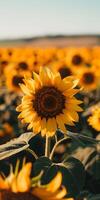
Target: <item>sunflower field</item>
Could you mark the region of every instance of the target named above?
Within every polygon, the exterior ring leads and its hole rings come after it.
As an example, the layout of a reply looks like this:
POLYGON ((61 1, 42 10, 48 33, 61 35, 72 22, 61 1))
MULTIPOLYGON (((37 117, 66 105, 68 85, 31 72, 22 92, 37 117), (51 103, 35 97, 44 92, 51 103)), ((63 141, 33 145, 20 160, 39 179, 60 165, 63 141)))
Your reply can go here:
POLYGON ((89 48, 85 47, 50 48, 49 48, 25 47, 0 48, 0 200, 100 200, 100 47, 98 46, 89 48))

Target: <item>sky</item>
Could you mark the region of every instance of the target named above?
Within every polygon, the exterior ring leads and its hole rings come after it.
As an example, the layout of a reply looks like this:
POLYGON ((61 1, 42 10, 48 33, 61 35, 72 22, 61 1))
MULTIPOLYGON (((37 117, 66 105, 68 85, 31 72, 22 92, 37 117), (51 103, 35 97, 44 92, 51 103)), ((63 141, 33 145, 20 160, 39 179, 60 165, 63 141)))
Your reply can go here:
POLYGON ((27 37, 39 36, 46 35, 67 34, 65 35, 84 34, 100 34, 100 0, 0 0, 0 39, 18 38, 27 37))

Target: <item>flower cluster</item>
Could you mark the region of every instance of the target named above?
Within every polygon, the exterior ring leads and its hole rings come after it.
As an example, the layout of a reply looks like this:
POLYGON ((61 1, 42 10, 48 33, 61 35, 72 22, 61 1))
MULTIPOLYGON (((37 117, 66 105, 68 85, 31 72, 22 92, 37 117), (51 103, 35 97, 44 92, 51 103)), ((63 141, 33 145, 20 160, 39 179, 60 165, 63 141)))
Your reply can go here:
POLYGON ((67 193, 66 187, 62 186, 62 175, 59 171, 57 174, 53 179, 53 180, 46 185, 41 185, 41 181, 40 177, 35 177, 31 178, 30 173, 31 175, 32 163, 28 162, 29 163, 24 164, 22 168, 19 172, 15 173, 12 170, 10 173, 7 177, 3 178, 4 177, 0 176, 0 199, 4 200, 7 199, 7 195, 9 195, 9 197, 11 200, 16 199, 21 197, 21 199, 27 199, 27 198, 30 200, 30 199, 37 200, 45 200, 45 198, 48 200, 70 200, 75 200, 72 198, 64 198, 67 193), (20 196, 19 194, 20 192, 20 196))
MULTIPOLYGON (((10 165, 10 172, 6 173, 5 167, 0 162, 0 200, 56 200, 90 199, 92 194, 98 192, 100 176, 99 168, 100 166, 99 157, 99 146, 100 142, 99 138, 100 124, 100 47, 85 48, 87 47, 75 48, 71 47, 65 48, 45 48, 47 49, 25 47, 23 48, 0 48, 0 122, 0 161, 9 157, 15 154, 18 155, 18 161, 8 159, 7 161, 10 165), (91 185, 94 185, 96 182, 95 192, 91 185)), ((95 196, 94 199, 99 198, 95 196)))
POLYGON ((17 107, 17 111, 21 112, 21 113, 18 118, 21 118, 23 123, 27 123, 29 124, 28 128, 30 129, 33 128, 33 133, 37 133, 41 132, 42 136, 48 135, 48 137, 54 135, 58 127, 62 132, 66 133, 66 129, 64 124, 70 125, 74 125, 74 122, 78 121, 79 119, 77 112, 83 111, 82 110, 79 105, 82 101, 76 99, 74 96, 80 90, 76 89, 75 90, 76 83, 77 85, 77 80, 73 80, 73 78, 71 77, 67 77, 63 79, 61 79, 60 73, 53 74, 48 68, 40 68, 39 75, 35 73, 33 73, 33 75, 34 79, 26 77, 23 81, 26 84, 20 84, 20 86, 24 93, 25 94, 22 99, 22 103, 17 107))
POLYGON ((37 48, 1 48, 0 51, 0 63, 1 81, 3 85, 6 79, 5 83, 7 87, 10 91, 20 92, 19 83, 22 83, 24 74, 27 76, 31 76, 33 70, 37 73, 39 73, 40 66, 52 68, 53 72, 60 72, 62 78, 64 78, 67 76, 73 75, 79 78, 80 80, 79 84, 83 87, 85 93, 86 92, 95 90, 100 84, 100 48, 98 47, 88 48, 84 47, 78 48, 74 48, 68 47, 70 48, 49 48, 45 49, 37 48))

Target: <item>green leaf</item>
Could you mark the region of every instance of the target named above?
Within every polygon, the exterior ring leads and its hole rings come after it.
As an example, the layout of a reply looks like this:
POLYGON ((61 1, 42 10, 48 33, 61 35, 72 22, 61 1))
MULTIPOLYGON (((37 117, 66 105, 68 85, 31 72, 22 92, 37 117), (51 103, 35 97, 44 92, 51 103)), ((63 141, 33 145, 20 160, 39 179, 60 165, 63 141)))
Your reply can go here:
POLYGON ((38 158, 34 164, 34 174, 37 175, 43 170, 45 174, 46 172, 51 165, 52 165, 52 161, 47 157, 43 157, 45 156, 39 158, 39 160, 38 158))
POLYGON ((28 143, 31 138, 35 136, 34 135, 32 132, 28 132, 23 134, 19 137, 14 139, 13 139, 6 143, 2 145, 0 145, 0 160, 2 160, 13 155, 18 153, 28 148, 29 147, 29 143, 28 143))
POLYGON ((75 140, 75 139, 80 140, 81 144, 84 146, 85 145, 94 146, 98 144, 100 144, 100 140, 97 140, 91 137, 90 137, 76 133, 71 132, 67 131, 69 132, 67 133, 69 137, 70 137, 75 140))
POLYGON ((75 183, 76 181, 77 188, 79 188, 79 191, 83 188, 85 180, 85 172, 83 164, 77 159, 73 157, 70 157, 66 160, 64 160, 64 163, 67 168, 67 165, 69 162, 70 166, 69 168, 68 168, 70 172, 73 176, 74 178, 75 183))
POLYGON ((91 197, 87 197, 87 200, 100 200, 100 194, 95 195, 94 196, 92 195, 91 197))
POLYGON ((57 173, 59 170, 62 174, 63 178, 62 184, 67 188, 69 195, 74 196, 72 197, 76 197, 79 194, 83 187, 85 179, 85 175, 84 168, 81 162, 78 160, 72 157, 70 158, 69 158, 62 163, 54 163, 47 168, 49 169, 45 171, 43 176, 42 179, 42 183, 45 184, 46 184, 52 180, 53 178, 57 173))
POLYGON ((96 158, 95 161, 91 167, 91 169, 90 170, 93 175, 95 179, 100 180, 100 159, 97 160, 96 158))
POLYGON ((100 200, 100 194, 95 194, 91 193, 88 191, 82 191, 78 197, 76 198, 80 200, 82 199, 87 200, 100 200))
POLYGON ((91 148, 92 151, 88 154, 90 155, 86 155, 84 162, 83 162, 85 166, 90 163, 88 162, 92 162, 90 161, 95 158, 97 154, 97 152, 94 148, 93 151, 91 148))

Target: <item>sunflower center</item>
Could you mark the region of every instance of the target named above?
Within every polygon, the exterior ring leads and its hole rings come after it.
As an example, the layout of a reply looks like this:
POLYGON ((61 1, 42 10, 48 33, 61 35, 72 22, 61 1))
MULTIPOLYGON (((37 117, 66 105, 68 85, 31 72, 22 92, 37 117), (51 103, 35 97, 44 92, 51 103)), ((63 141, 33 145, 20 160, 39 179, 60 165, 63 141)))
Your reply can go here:
POLYGON ((79 55, 74 55, 72 59, 72 63, 75 65, 80 65, 81 64, 83 60, 81 56, 79 55))
POLYGON ((27 70, 28 68, 28 67, 27 63, 23 62, 21 62, 18 64, 19 68, 20 68, 24 70, 27 70))
POLYGON ((14 76, 12 80, 13 85, 19 87, 19 83, 23 83, 23 77, 22 76, 18 77, 20 76, 14 76))
POLYGON ((29 192, 19 193, 15 193, 8 191, 3 190, 5 191, 0 191, 0 199, 3 200, 28 200, 26 199, 31 200, 39 200, 41 199, 35 196, 29 192))
POLYGON ((9 50, 8 53, 9 56, 12 56, 12 51, 9 50))
POLYGON ((92 73, 88 72, 89 73, 85 73, 83 79, 86 84, 90 84, 94 82, 94 75, 92 73))
POLYGON ((91 67, 91 63, 85 63, 87 67, 91 67))
POLYGON ((46 118, 46 119, 54 117, 59 114, 63 112, 62 111, 65 107, 65 98, 63 94, 56 88, 52 86, 44 86, 44 87, 38 90, 35 95, 35 99, 33 103, 33 105, 36 111, 41 118, 46 118))
POLYGON ((36 65, 34 66, 38 65, 38 61, 34 61, 33 65, 36 65))
POLYGON ((5 61, 1 61, 1 64, 4 68, 7 64, 8 66, 8 61, 4 60, 5 61))
POLYGON ((61 76, 62 79, 68 76, 72 75, 72 74, 71 70, 67 67, 61 67, 59 70, 59 72, 61 76))

